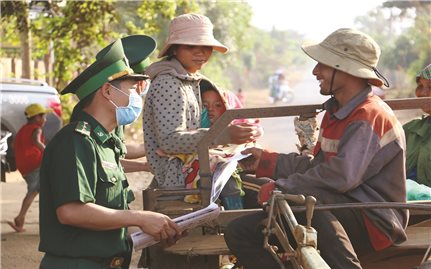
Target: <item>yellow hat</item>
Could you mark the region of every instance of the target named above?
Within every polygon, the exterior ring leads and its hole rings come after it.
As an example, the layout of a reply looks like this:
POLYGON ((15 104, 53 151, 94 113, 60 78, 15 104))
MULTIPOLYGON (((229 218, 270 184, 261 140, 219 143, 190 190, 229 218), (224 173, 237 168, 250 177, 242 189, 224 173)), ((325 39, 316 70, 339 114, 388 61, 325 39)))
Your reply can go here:
POLYGON ((45 114, 53 112, 53 110, 45 107, 40 104, 34 103, 36 104, 32 104, 26 107, 25 112, 25 116, 28 118, 41 114, 45 114))

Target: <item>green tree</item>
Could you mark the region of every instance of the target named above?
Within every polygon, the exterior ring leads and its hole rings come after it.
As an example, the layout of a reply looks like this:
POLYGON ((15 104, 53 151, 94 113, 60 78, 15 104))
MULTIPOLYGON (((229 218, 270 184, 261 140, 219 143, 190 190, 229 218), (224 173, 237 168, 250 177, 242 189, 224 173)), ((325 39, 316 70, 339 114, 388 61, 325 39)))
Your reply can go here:
POLYGON ((26 1, 2 1, 0 6, 1 14, 1 21, 13 21, 15 27, 19 32, 19 36, 21 47, 22 71, 22 78, 30 78, 31 74, 30 75, 31 69, 30 65, 31 55, 31 49, 30 45, 31 39, 29 18, 28 14, 29 6, 26 1))
POLYGON ((382 53, 379 63, 379 67, 384 74, 386 74, 391 84, 392 90, 388 92, 390 97, 403 97, 414 94, 411 89, 414 85, 415 74, 431 61, 431 46, 430 42, 431 18, 431 2, 425 1, 385 1, 381 7, 371 11, 365 16, 358 17, 355 21, 359 29, 367 33, 373 37, 381 47, 382 53))

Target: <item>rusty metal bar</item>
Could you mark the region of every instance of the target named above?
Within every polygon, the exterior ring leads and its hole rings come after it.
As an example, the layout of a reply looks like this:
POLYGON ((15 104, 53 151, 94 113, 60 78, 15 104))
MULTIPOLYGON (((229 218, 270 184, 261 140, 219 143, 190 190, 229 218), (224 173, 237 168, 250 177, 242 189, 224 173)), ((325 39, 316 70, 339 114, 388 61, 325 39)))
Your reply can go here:
MULTIPOLYGON (((321 211, 327 210, 348 209, 370 209, 374 208, 407 209, 414 209, 418 210, 431 211, 431 204, 421 203, 415 203, 417 204, 412 203, 392 202, 368 202, 366 203, 354 203, 332 204, 325 204, 315 205, 314 210, 321 211)), ((306 210, 305 206, 292 206, 291 208, 293 212, 302 212, 306 210)))
POLYGON ((196 195, 201 193, 201 189, 168 189, 170 188, 162 189, 152 188, 148 188, 144 190, 143 189, 142 195, 143 193, 143 207, 145 210, 154 211, 156 208, 157 200, 159 197, 168 196, 173 196, 196 195))
MULTIPOLYGON (((198 144, 198 155, 200 166, 200 174, 202 193, 202 202, 204 206, 208 205, 210 200, 211 178, 212 176, 209 165, 209 148, 221 132, 225 128, 235 119, 248 118, 265 118, 274 117, 295 116, 314 113, 323 109, 322 104, 313 104, 309 105, 284 106, 274 107, 248 108, 227 110, 214 124, 204 136, 198 144)), ((424 98, 412 98, 400 99, 384 100, 393 110, 420 109, 431 109, 431 97, 426 97, 424 98)))

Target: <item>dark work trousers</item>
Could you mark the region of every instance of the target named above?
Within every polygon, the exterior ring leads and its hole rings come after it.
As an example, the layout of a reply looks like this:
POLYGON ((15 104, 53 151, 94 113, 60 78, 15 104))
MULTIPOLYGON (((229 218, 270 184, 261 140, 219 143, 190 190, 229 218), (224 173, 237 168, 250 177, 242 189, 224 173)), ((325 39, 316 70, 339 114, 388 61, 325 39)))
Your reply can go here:
MULTIPOLYGON (((362 268, 356 254, 360 255, 368 253, 372 251, 372 247, 364 224, 361 211, 356 209, 342 209, 330 211, 315 211, 312 221, 312 227, 317 230, 317 236, 318 248, 322 257, 332 269, 337 269, 362 268)), ((262 221, 267 217, 266 211, 254 214, 245 216, 232 221, 228 226, 225 232, 225 239, 228 246, 234 255, 236 255, 239 261, 246 269, 261 268, 279 268, 278 264, 267 250, 263 249, 263 244, 264 236, 262 232, 263 225, 262 221)), ((332 193, 331 202, 339 201, 350 202, 343 196, 332 193)), ((306 224, 305 213, 295 213, 298 223, 304 225, 306 224)), ((274 245, 279 245, 276 238, 271 238, 270 243, 274 245)), ((294 248, 297 247, 293 243, 291 233, 288 238, 294 248)), ((284 225, 287 231, 290 232, 288 226, 284 225)))

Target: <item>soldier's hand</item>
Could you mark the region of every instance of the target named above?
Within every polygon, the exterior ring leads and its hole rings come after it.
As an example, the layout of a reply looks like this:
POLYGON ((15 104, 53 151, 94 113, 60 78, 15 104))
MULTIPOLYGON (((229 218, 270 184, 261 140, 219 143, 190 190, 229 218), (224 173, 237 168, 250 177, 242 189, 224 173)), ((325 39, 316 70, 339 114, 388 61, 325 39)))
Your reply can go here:
POLYGON ((181 235, 177 235, 173 237, 169 237, 168 239, 160 241, 160 246, 163 248, 165 248, 173 245, 181 238, 188 235, 188 231, 186 230, 182 232, 181 235))
POLYGON ((158 241, 176 241, 175 239, 182 235, 179 226, 171 219, 166 215, 155 212, 148 211, 144 211, 145 217, 142 219, 140 227, 142 231, 154 237, 158 241))

